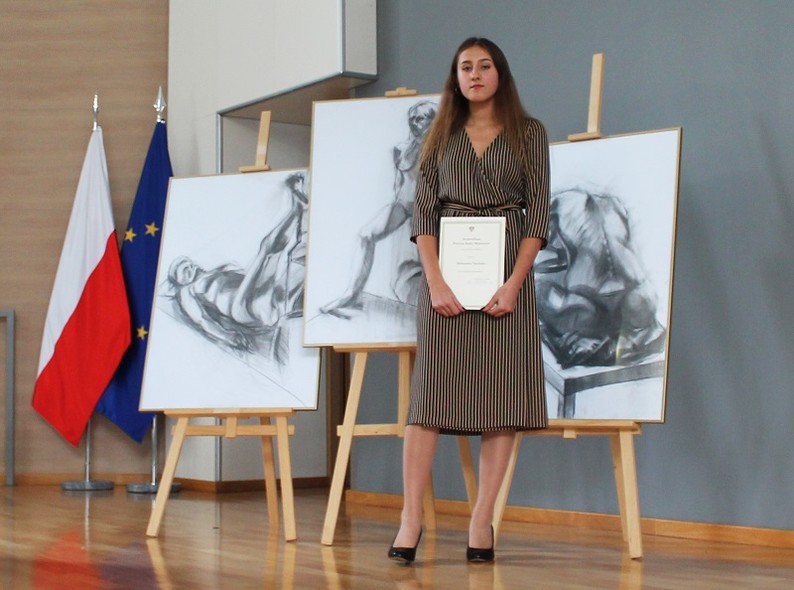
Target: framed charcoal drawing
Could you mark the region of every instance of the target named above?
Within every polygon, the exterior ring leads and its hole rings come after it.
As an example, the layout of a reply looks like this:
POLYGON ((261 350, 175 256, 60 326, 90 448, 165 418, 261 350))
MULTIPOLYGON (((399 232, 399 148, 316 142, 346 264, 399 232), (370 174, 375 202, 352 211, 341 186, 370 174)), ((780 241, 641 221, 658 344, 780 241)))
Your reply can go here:
POLYGON ((353 344, 362 345, 415 342, 415 316, 418 282, 421 272, 415 245, 409 241, 418 156, 422 140, 436 113, 438 95, 314 102, 312 125, 312 183, 309 212, 309 243, 306 281, 304 342, 306 346, 353 344))
POLYGON ((551 145, 551 218, 548 245, 539 255, 534 268, 544 353, 549 418, 620 419, 651 422, 664 420, 681 135, 679 128, 584 141, 551 145))
POLYGON ((304 169, 296 170, 172 179, 169 189, 140 406, 142 410, 207 409, 316 409, 319 372, 319 350, 302 347, 302 318, 305 266, 308 172, 304 169))

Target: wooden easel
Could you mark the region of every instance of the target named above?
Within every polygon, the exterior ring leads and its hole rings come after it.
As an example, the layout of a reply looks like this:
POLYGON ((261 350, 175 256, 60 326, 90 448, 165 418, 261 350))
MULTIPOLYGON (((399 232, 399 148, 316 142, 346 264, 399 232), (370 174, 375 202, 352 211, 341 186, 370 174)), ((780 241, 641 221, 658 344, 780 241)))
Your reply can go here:
MULTIPOLYGON (((641 433, 640 425, 633 421, 611 420, 551 420, 548 430, 522 432, 516 434, 507 472, 499 493, 494 518, 494 530, 498 531, 505 509, 519 451, 520 443, 524 436, 561 436, 565 439, 575 439, 581 436, 607 436, 610 441, 611 451, 623 537, 628 546, 629 556, 633 559, 642 558, 642 547, 638 490, 637 489, 636 468, 633 437, 641 433)), ((593 59, 587 132, 568 136, 568 141, 580 141, 601 138, 600 123, 602 97, 604 54, 594 54, 593 59)), ((471 507, 476 500, 477 486, 469 442, 465 437, 458 437, 458 444, 464 471, 468 499, 471 507)))
POLYGON ((568 135, 568 141, 580 141, 584 140, 597 139, 602 137, 600 129, 601 119, 601 115, 604 63, 604 53, 593 54, 592 65, 587 131, 582 133, 568 135))
MULTIPOLYGON (((333 347, 336 352, 353 354, 353 368, 348 393, 343 422, 337 429, 339 441, 321 540, 323 545, 332 545, 351 451, 353 438, 365 436, 404 436, 410 393, 410 383, 415 347, 414 343, 396 343, 381 345, 344 346, 333 347), (370 352, 392 352, 398 354, 398 409, 396 422, 385 424, 356 424, 357 414, 368 356, 370 352)), ((425 529, 435 530, 436 524, 432 484, 432 480, 425 492, 424 501, 425 529)), ((385 92, 386 97, 416 96, 417 90, 399 87, 385 92)))
MULTIPOLYGON (((336 352, 353 354, 353 367, 343 422, 337 429, 337 434, 340 438, 330 490, 321 541, 325 545, 332 545, 353 441, 354 437, 395 436, 402 438, 404 434, 409 402, 411 373, 415 354, 415 343, 333 347, 336 352), (396 422, 383 424, 357 424, 356 419, 361 396, 364 374, 370 352, 390 352, 398 354, 398 409, 396 422)), ((436 530, 436 524, 432 480, 424 494, 424 507, 425 529, 436 530)))
POLYGON ((241 173, 269 171, 270 167, 267 163, 267 158, 271 117, 271 111, 262 111, 260 115, 260 122, 255 161, 255 164, 251 166, 242 166, 238 169, 241 173))
MULTIPOLYGON (((277 505, 278 498, 273 447, 273 437, 277 437, 280 469, 285 541, 296 540, 293 487, 289 446, 289 435, 294 434, 294 426, 288 425, 288 418, 294 415, 295 411, 290 409, 216 409, 212 410, 165 410, 165 415, 177 419, 171 447, 166 461, 147 530, 147 535, 151 537, 157 536, 173 480, 177 464, 185 438, 189 436, 219 436, 230 439, 242 436, 261 436, 268 517, 271 531, 278 530, 279 520, 277 505), (225 423, 212 425, 190 424, 190 418, 212 418, 225 423), (258 418, 259 424, 238 424, 241 419, 258 418)), ((267 156, 271 116, 271 111, 262 111, 260 118, 260 126, 257 145, 255 165, 239 167, 240 173, 268 171, 267 156)))
MULTIPOLYGON (((564 439, 571 440, 583 436, 607 436, 610 441, 612 459, 623 538, 628 547, 629 556, 633 559, 642 558, 642 545, 634 447, 633 437, 641 433, 640 425, 634 421, 610 420, 601 421, 575 420, 550 420, 549 429, 516 433, 506 474, 497 498, 493 523, 495 534, 498 532, 505 509, 514 473, 521 441, 526 436, 560 436, 564 439)), ((458 443, 464 474, 469 505, 473 508, 477 495, 477 484, 469 442, 466 437, 458 437, 458 443)))
POLYGON ((152 537, 157 536, 170 491, 179 457, 185 438, 189 436, 220 436, 231 439, 241 436, 257 436, 262 438, 262 446, 268 517, 271 530, 277 530, 279 522, 277 505, 278 497, 276 481, 273 445, 273 437, 277 437, 284 521, 285 540, 291 541, 296 539, 293 489, 288 436, 294 433, 294 426, 288 425, 288 420, 295 412, 289 409, 219 409, 215 410, 185 410, 165 411, 165 415, 177 419, 173 437, 150 518, 146 535, 152 537), (224 420, 224 424, 206 425, 190 423, 191 418, 212 418, 224 420), (239 424, 239 419, 258 418, 261 424, 239 424), (275 417, 275 425, 270 421, 275 417))
POLYGON ((384 97, 394 97, 411 96, 415 96, 417 93, 415 89, 410 89, 406 87, 401 86, 393 90, 389 90, 384 93, 384 97))

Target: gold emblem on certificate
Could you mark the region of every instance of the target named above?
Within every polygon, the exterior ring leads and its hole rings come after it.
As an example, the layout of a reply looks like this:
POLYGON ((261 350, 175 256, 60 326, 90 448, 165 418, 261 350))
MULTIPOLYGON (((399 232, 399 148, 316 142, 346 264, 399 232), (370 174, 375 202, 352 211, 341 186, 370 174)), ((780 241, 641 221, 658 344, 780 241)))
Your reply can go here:
POLYGON ((472 310, 482 309, 504 281, 505 217, 442 217, 440 221, 439 254, 440 269, 445 280, 465 309, 472 310))

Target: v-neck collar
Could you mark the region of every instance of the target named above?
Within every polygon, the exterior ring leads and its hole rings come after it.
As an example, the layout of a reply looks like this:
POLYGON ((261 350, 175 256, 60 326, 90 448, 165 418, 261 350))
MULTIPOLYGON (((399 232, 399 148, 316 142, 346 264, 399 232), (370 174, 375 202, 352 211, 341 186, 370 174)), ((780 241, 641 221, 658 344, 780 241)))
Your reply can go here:
POLYGON ((470 149, 474 155, 478 162, 482 162, 486 154, 490 149, 491 147, 504 132, 504 127, 497 133, 483 151, 482 154, 478 154, 474 146, 470 136, 465 126, 464 125, 463 130, 470 149))

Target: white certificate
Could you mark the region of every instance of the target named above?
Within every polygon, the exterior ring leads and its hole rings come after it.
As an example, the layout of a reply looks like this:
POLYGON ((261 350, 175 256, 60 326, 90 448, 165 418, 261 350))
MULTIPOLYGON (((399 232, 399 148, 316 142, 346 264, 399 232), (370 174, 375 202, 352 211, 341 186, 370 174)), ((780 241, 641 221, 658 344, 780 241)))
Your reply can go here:
POLYGON ((445 280, 465 309, 478 310, 484 307, 504 281, 505 221, 505 217, 442 217, 440 221, 439 254, 440 269, 445 280))

